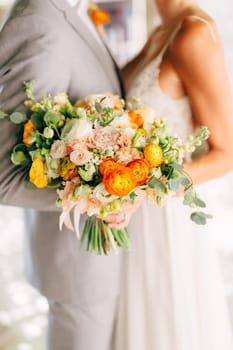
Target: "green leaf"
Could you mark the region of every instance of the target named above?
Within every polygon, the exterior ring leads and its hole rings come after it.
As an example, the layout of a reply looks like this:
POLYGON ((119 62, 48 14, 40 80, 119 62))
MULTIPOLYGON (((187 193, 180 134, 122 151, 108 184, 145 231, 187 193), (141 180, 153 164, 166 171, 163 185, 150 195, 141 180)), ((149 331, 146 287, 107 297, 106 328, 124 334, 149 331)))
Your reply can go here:
POLYGON ((106 96, 105 96, 101 98, 100 103, 102 103, 106 98, 106 96))
POLYGON ((166 188, 165 184, 155 177, 153 177, 148 183, 149 187, 153 188, 154 189, 155 189, 159 196, 160 195, 162 194, 160 193, 167 193, 167 186, 166 188))
POLYGON ((96 109, 98 113, 102 113, 103 111, 103 109, 100 103, 96 102, 95 103, 95 109, 96 109))
POLYGON ((197 207, 196 206, 194 202, 194 199, 191 197, 184 197, 183 204, 187 206, 193 207, 197 207))
POLYGON ((196 205, 197 206, 203 208, 207 207, 206 206, 206 203, 202 200, 198 198, 197 197, 194 201, 194 202, 196 205))
POLYGON ((9 115, 2 111, 0 111, 0 119, 5 119, 3 118, 9 117, 9 115))
POLYGON ((26 115, 24 113, 18 112, 14 112, 10 115, 10 119, 13 123, 18 124, 20 124, 26 121, 27 119, 26 115))
POLYGON ((13 149, 13 152, 17 152, 20 151, 24 152, 27 151, 27 146, 26 145, 22 143, 23 144, 18 143, 20 144, 16 144, 13 149))
POLYGON ((173 168, 175 170, 182 170, 183 169, 183 165, 176 163, 172 163, 168 165, 173 168))
POLYGON ((55 113, 51 111, 48 111, 44 116, 44 120, 47 126, 48 125, 52 125, 50 124, 57 125, 59 123, 60 119, 60 118, 59 114, 55 113))
POLYGON ((190 180, 186 177, 182 176, 181 179, 181 184, 185 187, 189 186, 191 184, 190 180))
POLYGON ((135 192, 131 192, 129 195, 131 204, 134 204, 135 200, 135 198, 139 197, 138 196, 135 192))
POLYGON ((188 197, 192 197, 194 194, 194 190, 193 186, 192 186, 188 187, 188 188, 184 190, 184 198, 188 197))
POLYGON ((43 129, 44 123, 44 113, 39 113, 39 112, 37 113, 33 113, 30 118, 32 122, 36 128, 37 130, 41 131, 43 129))
POLYGON ((11 155, 11 160, 13 164, 18 165, 26 165, 28 162, 28 160, 26 156, 23 151, 19 151, 17 152, 13 152, 11 155))
POLYGON ((213 216, 209 214, 205 214, 204 212, 196 211, 198 212, 193 212, 190 217, 192 221, 199 225, 205 225, 207 221, 207 219, 213 218, 211 217, 213 216))
POLYGON ((169 182, 169 186, 171 190, 175 192, 179 192, 181 185, 181 181, 178 179, 170 179, 169 182))
POLYGON ((45 187, 50 188, 58 188, 62 182, 64 180, 60 177, 57 178, 52 180, 51 180, 47 186, 45 187))

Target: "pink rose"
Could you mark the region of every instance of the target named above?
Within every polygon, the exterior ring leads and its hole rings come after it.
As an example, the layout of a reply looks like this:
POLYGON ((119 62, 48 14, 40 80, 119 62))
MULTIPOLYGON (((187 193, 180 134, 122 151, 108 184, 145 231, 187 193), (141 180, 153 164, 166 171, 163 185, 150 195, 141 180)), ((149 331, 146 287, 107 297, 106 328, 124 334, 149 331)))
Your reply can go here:
POLYGON ((103 128, 99 128, 95 129, 90 139, 89 138, 90 143, 90 147, 95 148, 96 148, 103 151, 107 149, 112 148, 115 146, 117 146, 117 140, 119 136, 119 132, 114 129, 108 126, 107 126, 103 128))
POLYGON ((117 139, 117 143, 121 148, 126 147, 130 147, 131 145, 131 138, 129 137, 130 136, 122 132, 120 132, 118 137, 117 139))
POLYGON ((123 147, 125 148, 122 148, 116 152, 115 157, 116 160, 121 163, 126 164, 131 161, 135 159, 142 158, 143 156, 141 152, 134 148, 127 147, 123 147))
POLYGON ((79 148, 70 153, 70 159, 75 165, 80 166, 81 166, 87 163, 91 160, 92 156, 92 153, 85 149, 79 148))
POLYGON ((74 151, 80 148, 83 149, 87 149, 87 143, 82 140, 78 140, 78 139, 70 143, 67 147, 67 153, 69 154, 74 151))

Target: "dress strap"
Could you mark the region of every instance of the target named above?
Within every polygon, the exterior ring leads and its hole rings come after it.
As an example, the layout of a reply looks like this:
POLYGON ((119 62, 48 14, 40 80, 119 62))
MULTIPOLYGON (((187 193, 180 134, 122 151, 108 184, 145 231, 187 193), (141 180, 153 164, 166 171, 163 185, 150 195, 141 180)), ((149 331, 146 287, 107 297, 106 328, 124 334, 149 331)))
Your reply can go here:
POLYGON ((217 40, 216 33, 213 27, 209 21, 202 17, 195 15, 189 15, 188 17, 194 18, 206 24, 210 31, 211 36, 214 41, 216 42, 217 40))

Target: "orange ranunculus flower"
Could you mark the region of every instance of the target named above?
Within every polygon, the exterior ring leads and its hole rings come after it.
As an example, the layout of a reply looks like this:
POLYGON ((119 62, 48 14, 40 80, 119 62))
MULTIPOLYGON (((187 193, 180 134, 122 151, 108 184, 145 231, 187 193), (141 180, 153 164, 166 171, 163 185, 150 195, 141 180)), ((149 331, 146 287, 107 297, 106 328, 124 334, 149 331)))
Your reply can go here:
POLYGON ((144 184, 146 181, 148 177, 149 171, 149 166, 148 162, 144 159, 135 159, 127 164, 127 168, 128 166, 132 171, 137 184, 144 184))
POLYGON ((96 26, 106 25, 106 24, 110 23, 110 16, 108 11, 102 9, 94 8, 92 9, 90 9, 90 15, 91 19, 95 25, 96 26))
POLYGON ((112 171, 116 169, 124 168, 124 165, 120 163, 118 163, 115 159, 111 158, 106 158, 104 159, 103 159, 99 166, 99 168, 100 174, 104 176, 108 171, 112 171))
POLYGON ((132 110, 129 110, 128 113, 128 115, 130 119, 131 123, 135 124, 139 127, 142 127, 144 123, 144 121, 142 115, 132 110))
POLYGON ((151 165, 157 167, 161 165, 164 161, 163 154, 163 152, 160 146, 156 144, 150 144, 146 146, 144 150, 144 155, 146 159, 150 164, 151 165))
POLYGON ((77 166, 68 158, 70 157, 66 157, 62 160, 60 168, 60 176, 66 181, 70 180, 75 177, 77 176, 77 166))
POLYGON ((103 182, 105 186, 106 191, 113 195, 121 197, 127 196, 135 187, 136 186, 136 182, 132 173, 132 169, 125 167, 121 167, 118 169, 116 169, 112 171, 107 172, 103 179, 103 182))
POLYGON ((33 162, 30 170, 29 173, 30 182, 34 184, 35 186, 39 188, 43 188, 47 186, 48 184, 48 176, 44 174, 45 166, 45 165, 41 159, 40 158, 36 158, 33 162))
POLYGON ((29 139, 33 131, 37 129, 35 127, 31 120, 28 121, 28 122, 24 124, 23 140, 24 144, 29 145, 27 146, 31 145, 31 143, 29 139))

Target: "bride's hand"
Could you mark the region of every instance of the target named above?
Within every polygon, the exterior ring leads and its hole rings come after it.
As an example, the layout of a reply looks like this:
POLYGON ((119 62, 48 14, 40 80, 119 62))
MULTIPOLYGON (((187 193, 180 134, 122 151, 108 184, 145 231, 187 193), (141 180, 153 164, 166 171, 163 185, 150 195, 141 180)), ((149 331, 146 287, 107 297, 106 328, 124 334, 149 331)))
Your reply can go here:
POLYGON ((124 228, 128 226, 130 220, 132 215, 137 209, 140 205, 142 201, 145 196, 145 191, 139 189, 135 191, 135 192, 137 196, 135 199, 133 205, 130 200, 130 199, 125 203, 123 204, 121 208, 121 212, 117 213, 109 214, 106 219, 107 222, 109 227, 115 229, 119 230, 124 228))

